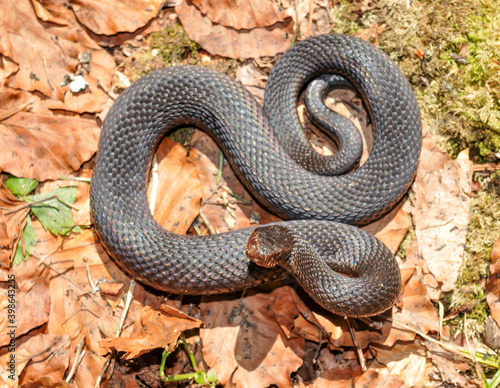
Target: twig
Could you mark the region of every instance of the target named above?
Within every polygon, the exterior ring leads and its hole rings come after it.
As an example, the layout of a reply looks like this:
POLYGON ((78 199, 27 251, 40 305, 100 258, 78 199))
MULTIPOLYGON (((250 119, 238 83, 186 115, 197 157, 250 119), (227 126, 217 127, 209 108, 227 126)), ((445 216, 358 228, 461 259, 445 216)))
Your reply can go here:
POLYGON ((294 32, 294 36, 292 39, 292 43, 293 45, 298 38, 300 33, 299 13, 298 1, 296 0, 294 0, 295 11, 296 17, 295 24, 296 22, 296 27, 294 32))
POLYGON ((362 372, 366 372, 367 370, 365 359, 361 348, 357 340, 357 338, 355 330, 352 325, 351 318, 346 317, 347 322, 353 342, 354 346, 355 346, 358 358, 361 368, 362 372))
POLYGON ((472 168, 473 172, 480 172, 493 171, 500 170, 500 164, 494 163, 484 163, 482 164, 474 164, 472 168))
POLYGON ((39 261, 38 265, 43 265, 50 270, 55 272, 56 274, 62 278, 75 286, 81 290, 82 290, 80 286, 75 282, 71 280, 71 279, 64 275, 64 272, 59 271, 51 266, 55 265, 53 264, 58 264, 68 262, 73 262, 73 260, 68 260, 58 261, 53 263, 47 264, 49 263, 45 263, 45 259, 46 259, 59 250, 58 248, 57 250, 42 259, 36 256, 32 255, 35 259, 39 261))
POLYGON ((211 234, 216 234, 216 233, 213 227, 209 221, 206 217, 201 209, 200 208, 199 215, 203 222, 206 226, 210 233, 211 234))
POLYGON ((332 17, 331 11, 328 5, 328 3, 327 1, 324 7, 323 7, 326 11, 328 19, 329 24, 332 24, 333 20, 333 15, 332 17))
POLYGON ((249 205, 253 203, 252 201, 244 198, 240 195, 235 193, 226 185, 222 185, 221 187, 229 194, 243 203, 249 205))
POLYGON ((442 340, 443 338, 443 333, 442 333, 444 314, 444 308, 443 304, 439 301, 438 300, 439 312, 439 339, 442 340))
POLYGON ((101 84, 99 78, 97 81, 97 87, 104 91, 105 94, 114 101, 116 100, 116 97, 112 96, 109 90, 106 88, 101 84))
POLYGON ((76 371, 84 356, 86 351, 83 347, 85 342, 85 336, 83 336, 75 351, 75 358, 73 364, 69 373, 65 380, 68 384, 70 384, 76 372, 76 371))
POLYGON ((17 207, 15 209, 9 210, 4 211, 4 214, 9 214, 14 213, 26 208, 31 208, 32 206, 36 206, 52 199, 57 199, 59 200, 57 196, 55 195, 52 196, 41 200, 40 200, 32 202, 27 202, 27 203, 17 207))
POLYGON ((119 324, 117 327, 116 333, 116 337, 119 337, 121 333, 123 326, 132 301, 133 299, 133 293, 135 288, 136 282, 132 279, 130 283, 129 289, 127 293, 124 309, 120 318, 119 324))
POLYGON ((220 149, 219 152, 219 156, 218 171, 216 181, 217 186, 220 182, 222 174, 222 172, 224 164, 224 156, 222 151, 220 149))
POLYGON ((490 355, 484 351, 478 352, 481 355, 479 359, 469 353, 469 350, 465 348, 460 346, 439 341, 423 333, 418 330, 408 326, 402 323, 398 323, 394 322, 393 327, 401 330, 407 330, 419 335, 419 336, 428 341, 436 344, 440 346, 444 349, 454 353, 459 354, 471 360, 475 359, 486 365, 490 366, 494 368, 500 368, 500 361, 490 361, 489 358, 490 355))
POLYGON ((95 388, 99 388, 101 381, 106 371, 110 364, 111 360, 111 356, 108 356, 107 360, 101 372, 96 381, 95 388))
POLYGON ((85 264, 87 277, 90 285, 92 294, 94 294, 95 295, 98 290, 99 292, 99 289, 97 285, 92 281, 92 279, 88 262, 88 260, 89 259, 85 258, 83 260, 85 264))
POLYGON ((233 209, 234 207, 234 205, 232 209, 230 202, 225 207, 226 211, 232 216, 232 218, 236 220, 237 218, 235 211, 233 209))
POLYGON ((198 225, 199 224, 193 223, 193 225, 192 225, 196 232, 199 237, 200 235, 201 237, 202 233, 198 225))
MULTIPOLYGON (((116 330, 116 337, 120 336, 123 326, 133 298, 133 292, 136 284, 133 278, 130 283, 129 289, 127 293, 124 309, 120 318, 120 320, 116 330)), ((99 388, 100 383, 110 364, 112 359, 112 355, 109 355, 105 364, 101 372, 96 381, 95 388, 99 388)))

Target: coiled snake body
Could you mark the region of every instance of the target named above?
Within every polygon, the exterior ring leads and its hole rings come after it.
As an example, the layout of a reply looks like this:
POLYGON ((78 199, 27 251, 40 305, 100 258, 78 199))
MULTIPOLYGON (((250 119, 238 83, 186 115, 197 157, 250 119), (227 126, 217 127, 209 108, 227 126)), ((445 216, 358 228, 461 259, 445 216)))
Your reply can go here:
POLYGON ((264 111, 240 83, 210 69, 191 66, 172 67, 153 72, 135 82, 117 99, 104 122, 91 188, 91 210, 97 234, 108 251, 135 278, 158 289, 179 294, 210 294, 241 290, 288 276, 289 269, 310 295, 330 311, 347 316, 367 316, 379 313, 392 306, 401 289, 399 268, 390 251, 371 235, 349 224, 365 223, 383 215, 403 196, 415 174, 421 143, 421 132, 419 111, 409 83, 399 69, 382 51, 363 41, 345 35, 322 35, 300 42, 284 54, 272 71, 266 89, 264 111), (160 227, 150 214, 146 193, 147 177, 154 151, 162 137, 170 130, 185 124, 195 125, 209 133, 223 150, 236 174, 260 203, 281 217, 297 220, 203 237, 174 235, 160 227), (374 146, 367 161, 355 170, 338 176, 328 176, 329 158, 315 153, 310 147, 299 122, 296 107, 299 95, 310 80, 324 73, 337 74, 349 80, 359 91, 369 112, 374 128, 374 146), (249 261, 248 254, 269 267, 277 263, 274 268, 264 268, 249 261))

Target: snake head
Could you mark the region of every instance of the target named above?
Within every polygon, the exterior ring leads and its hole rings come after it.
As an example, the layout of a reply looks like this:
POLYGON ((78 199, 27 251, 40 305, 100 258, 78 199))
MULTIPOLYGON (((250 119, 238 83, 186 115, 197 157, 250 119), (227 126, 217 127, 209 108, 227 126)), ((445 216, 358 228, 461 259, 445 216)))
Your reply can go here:
POLYGON ((247 243, 245 250, 249 259, 258 265, 267 268, 271 268, 277 266, 284 266, 291 253, 293 244, 293 237, 291 232, 288 228, 278 225, 271 225, 258 228, 253 231, 247 243))

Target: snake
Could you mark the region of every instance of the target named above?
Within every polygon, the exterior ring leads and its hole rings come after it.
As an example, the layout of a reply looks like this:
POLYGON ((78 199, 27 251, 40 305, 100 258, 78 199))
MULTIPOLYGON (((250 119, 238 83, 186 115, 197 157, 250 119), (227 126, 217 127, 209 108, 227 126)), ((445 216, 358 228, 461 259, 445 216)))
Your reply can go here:
POLYGON ((329 34, 312 37, 299 42, 285 52, 274 66, 266 84, 263 108, 240 82, 209 67, 186 65, 171 66, 151 72, 131 84, 114 102, 103 123, 91 184, 91 214, 96 234, 108 253, 130 276, 147 285, 164 292, 185 295, 207 295, 234 292, 293 277, 316 302, 329 311, 345 317, 366 317, 380 314, 393 306, 402 289, 400 270, 393 254, 384 244, 358 226, 376 220, 392 209, 405 194, 415 176, 422 142, 420 114, 414 93, 406 77, 388 55, 370 43, 348 35, 329 34), (256 201, 285 221, 217 234, 198 236, 177 235, 166 230, 155 221, 148 206, 147 183, 154 153, 160 141, 167 133, 186 125, 201 129, 211 136, 222 150, 232 169, 256 201), (296 108, 301 94, 308 89, 318 122, 327 121, 329 112, 322 112, 315 100, 337 84, 356 90, 360 95, 374 129, 373 147, 366 161, 359 166, 357 143, 356 136, 332 135, 340 150, 332 156, 319 155, 311 146, 296 108), (339 156, 346 155, 348 167, 339 166, 339 156), (317 81, 323 85, 309 86, 317 81))

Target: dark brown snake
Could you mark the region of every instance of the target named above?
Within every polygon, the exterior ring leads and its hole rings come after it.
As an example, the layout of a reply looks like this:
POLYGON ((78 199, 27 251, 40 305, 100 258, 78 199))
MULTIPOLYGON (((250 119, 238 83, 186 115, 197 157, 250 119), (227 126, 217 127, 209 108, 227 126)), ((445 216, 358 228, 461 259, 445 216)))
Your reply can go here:
MULTIPOLYGON (((214 294, 246 289, 263 283, 285 278, 288 270, 315 300, 334 313, 346 316, 369 316, 381 313, 393 305, 401 290, 399 266, 386 246, 364 231, 348 224, 362 224, 382 216, 401 199, 414 177, 421 147, 421 122, 414 94, 406 78, 385 53, 370 44, 349 36, 324 34, 298 43, 284 55, 273 69, 266 87, 264 110, 239 82, 208 68, 189 66, 172 67, 153 72, 136 81, 118 98, 104 121, 91 188, 91 209, 96 231, 107 250, 133 277, 157 289, 178 294, 214 294), (171 130, 186 124, 193 125, 209 133, 222 149, 239 178, 258 201, 280 217, 296 220, 208 236, 179 236, 166 231, 152 218, 147 201, 146 186, 153 154, 162 137, 171 130), (335 156, 325 157, 313 152, 302 129, 296 109, 299 96, 309 81, 324 73, 340 75, 360 92, 374 127, 374 145, 367 161, 353 171, 336 176, 329 176, 335 156), (257 262, 274 268, 265 268, 250 261, 247 253, 257 262)), ((337 139, 341 153, 346 153, 343 140, 337 139)))

